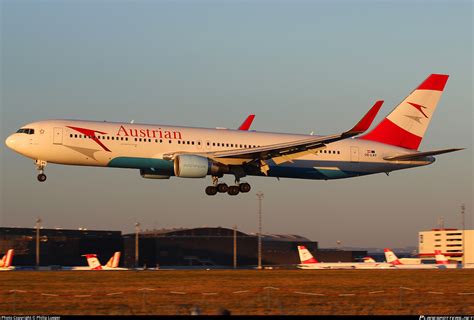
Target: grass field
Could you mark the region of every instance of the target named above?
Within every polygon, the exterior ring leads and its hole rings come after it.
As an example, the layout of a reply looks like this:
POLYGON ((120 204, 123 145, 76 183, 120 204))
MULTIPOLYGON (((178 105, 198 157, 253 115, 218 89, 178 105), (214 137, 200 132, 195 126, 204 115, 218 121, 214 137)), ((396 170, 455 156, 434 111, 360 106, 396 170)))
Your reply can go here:
POLYGON ((108 272, 76 271, 56 271, 44 272, 24 271, 0 273, 0 314, 36 315, 41 314, 72 315, 186 315, 198 309, 201 314, 218 314, 225 308, 235 315, 290 314, 362 314, 474 314, 474 270, 234 270, 203 270, 199 271, 121 271, 108 272))

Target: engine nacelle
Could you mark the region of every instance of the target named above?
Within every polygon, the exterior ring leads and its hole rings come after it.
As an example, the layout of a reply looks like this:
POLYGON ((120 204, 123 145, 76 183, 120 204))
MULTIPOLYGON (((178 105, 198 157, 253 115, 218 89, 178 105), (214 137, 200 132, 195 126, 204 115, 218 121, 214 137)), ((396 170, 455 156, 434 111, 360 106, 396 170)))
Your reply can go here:
POLYGON ((143 178, 148 179, 168 179, 170 178, 170 174, 162 174, 161 172, 157 172, 153 170, 149 169, 140 169, 140 174, 143 178))
POLYGON ((178 155, 174 160, 174 172, 177 177, 190 178, 201 178, 206 177, 210 168, 210 162, 208 158, 203 157, 195 155, 178 155))

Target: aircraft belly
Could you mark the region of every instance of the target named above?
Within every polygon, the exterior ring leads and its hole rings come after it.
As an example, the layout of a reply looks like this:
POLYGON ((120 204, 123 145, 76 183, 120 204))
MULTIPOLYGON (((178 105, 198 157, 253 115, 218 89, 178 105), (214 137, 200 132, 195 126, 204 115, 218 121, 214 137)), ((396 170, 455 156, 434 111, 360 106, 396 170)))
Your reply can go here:
POLYGON ((333 161, 311 160, 293 160, 293 162, 287 162, 283 164, 277 165, 269 163, 270 170, 268 172, 268 176, 294 178, 323 180, 334 179, 338 179, 359 176, 383 172, 386 164, 382 163, 362 162, 356 164, 346 161, 333 161))

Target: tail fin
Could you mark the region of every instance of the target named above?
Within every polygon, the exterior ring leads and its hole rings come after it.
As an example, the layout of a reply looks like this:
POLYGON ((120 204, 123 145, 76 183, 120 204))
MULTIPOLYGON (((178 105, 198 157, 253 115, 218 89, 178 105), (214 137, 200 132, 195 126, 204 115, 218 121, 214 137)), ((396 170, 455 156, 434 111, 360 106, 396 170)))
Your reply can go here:
POLYGON ((318 263, 318 262, 309 251, 305 246, 298 246, 298 250, 301 263, 302 264, 311 264, 318 263))
POLYGON ((435 254, 436 264, 447 264, 449 263, 447 258, 446 256, 442 254, 440 250, 435 250, 435 254))
POLYGON ((384 251, 387 263, 389 263, 393 265, 398 265, 402 264, 399 260, 397 256, 394 253, 394 252, 387 248, 385 248, 384 251))
POLYGON ((14 249, 9 249, 7 252, 0 261, 0 267, 4 267, 7 268, 11 266, 12 265, 12 261, 14 253, 14 249))
POLYGON ((363 259, 364 263, 375 263, 376 261, 371 257, 364 257, 363 259))
POLYGON ((102 267, 98 259, 96 254, 86 254, 82 256, 84 256, 86 257, 88 264, 92 271, 93 270, 102 270, 102 267))
POLYGON ((448 79, 449 75, 437 74, 432 74, 422 83, 407 97, 381 122, 371 131, 359 139, 370 140, 414 150, 417 150, 427 129, 438 103, 448 79))

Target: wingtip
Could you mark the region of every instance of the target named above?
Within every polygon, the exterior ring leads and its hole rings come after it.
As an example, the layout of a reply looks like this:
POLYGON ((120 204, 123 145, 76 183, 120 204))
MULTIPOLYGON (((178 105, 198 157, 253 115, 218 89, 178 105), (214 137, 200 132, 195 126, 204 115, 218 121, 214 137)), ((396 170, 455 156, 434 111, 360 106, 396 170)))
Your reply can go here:
POLYGON ((238 129, 238 130, 242 130, 245 131, 249 130, 252 123, 255 117, 255 114, 250 114, 246 119, 241 125, 238 129))
POLYGON ((384 102, 384 100, 379 100, 375 102, 375 103, 372 107, 364 116, 348 133, 353 134, 359 134, 365 132, 371 125, 373 121, 378 113, 384 102))

